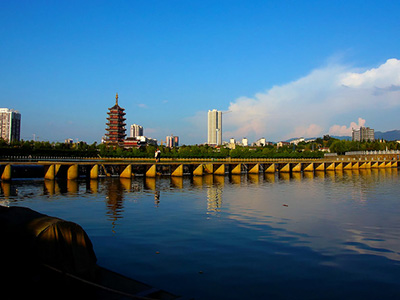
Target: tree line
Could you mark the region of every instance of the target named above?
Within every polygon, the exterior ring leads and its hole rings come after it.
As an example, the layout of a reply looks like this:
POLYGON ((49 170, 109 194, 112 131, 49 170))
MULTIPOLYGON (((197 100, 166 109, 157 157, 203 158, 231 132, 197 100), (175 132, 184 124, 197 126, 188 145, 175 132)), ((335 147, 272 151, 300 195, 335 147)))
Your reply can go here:
POLYGON ((167 158, 274 158, 320 158, 324 156, 324 152, 327 149, 334 153, 343 154, 348 151, 398 150, 400 150, 400 144, 396 142, 384 142, 374 141, 358 142, 335 139, 327 135, 310 142, 302 142, 296 145, 293 144, 281 147, 274 145, 268 145, 261 147, 250 147, 236 146, 235 149, 230 149, 224 146, 218 147, 213 147, 206 145, 185 145, 178 147, 170 148, 163 146, 158 146, 150 145, 137 148, 128 149, 96 143, 88 144, 84 142, 74 143, 66 143, 42 141, 16 141, 8 143, 4 140, 0 139, 0 156, 33 156, 74 157, 115 157, 138 158, 154 158, 154 154, 157 149, 160 149, 162 157, 167 158))
POLYGON ((400 144, 395 141, 385 142, 387 141, 381 142, 376 140, 374 141, 367 141, 363 142, 353 141, 348 141, 338 140, 333 142, 330 148, 330 151, 335 153, 342 154, 346 152, 353 151, 373 151, 396 150, 400 150, 400 144))

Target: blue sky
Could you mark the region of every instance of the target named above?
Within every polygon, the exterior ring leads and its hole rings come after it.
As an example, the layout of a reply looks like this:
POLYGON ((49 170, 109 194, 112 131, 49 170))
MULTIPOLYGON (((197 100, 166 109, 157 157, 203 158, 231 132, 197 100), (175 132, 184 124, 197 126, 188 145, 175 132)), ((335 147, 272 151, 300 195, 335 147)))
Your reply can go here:
POLYGON ((299 136, 347 133, 355 126, 365 125, 380 131, 400 129, 398 118, 400 110, 400 28, 400 1, 165 1, 0 1, 0 106, 19 110, 22 115, 22 139, 33 139, 33 133, 41 140, 58 141, 71 138, 89 142, 100 141, 105 132, 107 109, 115 103, 115 93, 119 93, 119 103, 126 111, 127 125, 137 123, 144 127, 145 135, 161 140, 170 134, 179 135, 181 144, 197 144, 207 141, 207 111, 214 108, 231 113, 224 115, 223 139, 248 137, 251 142, 262 137, 274 141, 299 136))

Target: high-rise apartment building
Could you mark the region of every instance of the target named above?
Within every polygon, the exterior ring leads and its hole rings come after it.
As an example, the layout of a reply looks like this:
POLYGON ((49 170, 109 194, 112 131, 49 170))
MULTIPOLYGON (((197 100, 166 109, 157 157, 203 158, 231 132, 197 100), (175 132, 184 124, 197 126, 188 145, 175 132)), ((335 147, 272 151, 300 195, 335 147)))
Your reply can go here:
POLYGON ((125 115, 124 108, 121 108, 118 104, 118 92, 116 95, 116 102, 114 106, 109 109, 107 121, 106 126, 107 124, 106 132, 107 130, 105 142, 110 144, 114 144, 123 145, 126 136, 125 131, 126 131, 125 126, 125 115))
POLYGON ((208 142, 206 142, 210 145, 221 145, 222 143, 222 111, 218 111, 215 109, 208 111, 208 142))
POLYGON ((170 135, 172 136, 167 136, 166 139, 166 147, 172 148, 173 147, 178 147, 179 145, 179 137, 177 136, 170 135))
POLYGON ((352 135, 352 140, 355 141, 374 141, 375 139, 374 133, 374 129, 370 129, 369 127, 360 127, 360 129, 358 130, 354 130, 353 128, 352 135))
POLYGON ((132 124, 134 125, 131 125, 130 130, 130 136, 133 137, 144 136, 144 131, 142 126, 136 124, 132 124))
POLYGON ((6 108, 0 108, 0 137, 9 142, 15 141, 19 141, 20 139, 21 121, 21 115, 18 111, 6 108))

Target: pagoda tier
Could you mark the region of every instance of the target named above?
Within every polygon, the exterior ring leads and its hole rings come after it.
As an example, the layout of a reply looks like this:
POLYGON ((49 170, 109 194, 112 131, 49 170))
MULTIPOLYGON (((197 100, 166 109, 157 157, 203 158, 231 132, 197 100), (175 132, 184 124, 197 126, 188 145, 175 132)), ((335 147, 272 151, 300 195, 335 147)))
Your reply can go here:
POLYGON ((126 125, 127 124, 122 121, 124 120, 117 121, 119 120, 111 119, 106 119, 110 122, 106 123, 107 126, 115 126, 113 127, 117 126, 122 127, 126 125))
POLYGON ((106 118, 108 122, 106 123, 107 127, 106 129, 107 133, 105 134, 106 138, 106 143, 123 144, 126 136, 126 125, 124 116, 125 116, 124 108, 121 108, 118 104, 118 94, 116 94, 116 102, 113 107, 109 108, 108 117, 106 118))

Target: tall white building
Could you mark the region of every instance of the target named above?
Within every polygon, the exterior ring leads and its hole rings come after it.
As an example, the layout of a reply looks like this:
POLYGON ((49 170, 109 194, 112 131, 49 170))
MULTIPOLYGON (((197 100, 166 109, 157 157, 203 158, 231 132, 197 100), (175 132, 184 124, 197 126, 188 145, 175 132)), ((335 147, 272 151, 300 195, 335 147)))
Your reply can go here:
POLYGON ((133 124, 132 126, 131 124, 130 131, 130 136, 133 137, 143 136, 144 135, 143 132, 143 127, 139 125, 135 124, 133 124))
POLYGON ((369 127, 360 127, 360 129, 358 130, 353 129, 352 132, 352 140, 355 141, 374 141, 375 139, 374 133, 374 129, 370 129, 369 127))
POLYGON ((208 111, 208 142, 206 142, 210 145, 221 145, 222 143, 222 111, 218 111, 215 109, 208 111))
POLYGON ((15 141, 19 141, 20 139, 21 119, 21 115, 18 111, 6 108, 0 108, 0 137, 9 142, 15 141))
POLYGON ((177 136, 170 135, 172 136, 167 136, 166 139, 166 147, 172 148, 174 147, 178 147, 179 145, 179 137, 177 136))

